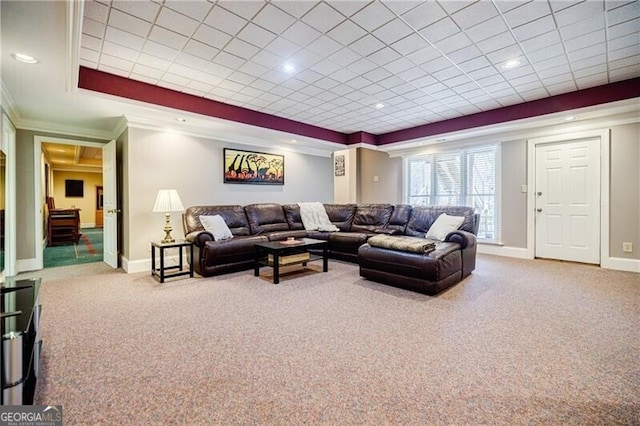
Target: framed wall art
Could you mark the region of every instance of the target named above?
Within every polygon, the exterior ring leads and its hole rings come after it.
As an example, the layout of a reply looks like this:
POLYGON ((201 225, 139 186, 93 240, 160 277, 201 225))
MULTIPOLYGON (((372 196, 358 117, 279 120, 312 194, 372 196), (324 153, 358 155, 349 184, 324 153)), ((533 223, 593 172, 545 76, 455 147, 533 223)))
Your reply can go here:
POLYGON ((345 174, 345 156, 343 155, 335 155, 334 158, 334 176, 344 176, 345 174))
POLYGON ((265 153, 224 148, 223 153, 224 162, 223 167, 224 176, 223 183, 253 184, 270 185, 284 185, 284 155, 270 154, 265 153))

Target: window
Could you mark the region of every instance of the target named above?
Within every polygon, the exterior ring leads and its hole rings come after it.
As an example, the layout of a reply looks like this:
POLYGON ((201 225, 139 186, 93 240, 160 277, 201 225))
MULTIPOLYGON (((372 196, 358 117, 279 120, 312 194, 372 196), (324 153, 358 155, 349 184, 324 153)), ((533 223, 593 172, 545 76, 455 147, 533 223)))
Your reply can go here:
POLYGON ((478 234, 479 239, 491 241, 499 241, 499 214, 497 184, 499 165, 499 151, 497 145, 485 145, 467 149, 410 157, 406 161, 405 201, 413 205, 463 205, 472 206, 481 218, 478 234))

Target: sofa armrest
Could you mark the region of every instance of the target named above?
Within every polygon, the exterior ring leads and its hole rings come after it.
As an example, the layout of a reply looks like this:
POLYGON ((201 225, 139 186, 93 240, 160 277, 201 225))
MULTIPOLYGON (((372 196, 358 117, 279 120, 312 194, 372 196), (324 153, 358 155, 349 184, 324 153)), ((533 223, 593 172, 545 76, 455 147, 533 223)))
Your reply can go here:
POLYGON ((200 248, 204 247, 207 241, 214 241, 214 237, 210 232, 206 231, 196 231, 186 234, 185 239, 193 243, 200 248))
POLYGON ((444 242, 454 242, 460 244, 462 249, 474 247, 476 244, 476 236, 469 232, 460 230, 456 230, 449 233, 445 238, 444 242))

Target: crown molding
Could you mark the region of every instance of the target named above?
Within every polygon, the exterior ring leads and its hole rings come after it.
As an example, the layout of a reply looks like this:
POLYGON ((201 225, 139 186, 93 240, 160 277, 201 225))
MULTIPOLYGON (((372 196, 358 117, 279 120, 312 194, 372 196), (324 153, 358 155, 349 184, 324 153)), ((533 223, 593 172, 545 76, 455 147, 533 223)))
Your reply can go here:
POLYGON ((75 127, 60 125, 48 122, 33 120, 20 120, 14 123, 18 129, 44 133, 52 133, 66 136, 70 136, 103 140, 112 140, 113 131, 95 130, 89 130, 85 128, 75 127))
POLYGON ((11 121, 15 124, 21 120, 20 115, 15 106, 15 102, 11 94, 5 85, 4 81, 0 80, 1 92, 0 106, 1 106, 11 121))

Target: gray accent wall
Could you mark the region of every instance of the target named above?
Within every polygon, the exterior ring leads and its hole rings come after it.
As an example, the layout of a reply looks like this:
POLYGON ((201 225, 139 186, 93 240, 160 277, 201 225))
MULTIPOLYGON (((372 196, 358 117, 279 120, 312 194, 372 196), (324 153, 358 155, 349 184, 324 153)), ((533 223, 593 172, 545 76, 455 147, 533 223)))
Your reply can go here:
POLYGON ((527 248, 527 193, 521 192, 521 186, 527 183, 527 144, 526 140, 505 142, 501 144, 501 187, 502 191, 501 210, 502 241, 504 245, 510 247, 527 248))
POLYGON ((612 127, 610 137, 611 141, 610 170, 611 185, 610 198, 610 257, 633 259, 640 259, 640 123, 631 124, 612 127), (622 242, 631 242, 633 246, 633 253, 622 252, 622 242))
MULTIPOLYGON (((149 241, 163 239, 164 214, 151 212, 159 189, 176 189, 185 207, 200 205, 238 204, 242 205, 262 202, 290 203, 312 201, 333 202, 333 187, 332 158, 322 157, 278 150, 239 145, 196 137, 129 127, 128 141, 122 144, 128 147, 123 155, 126 184, 123 192, 129 196, 123 209, 123 220, 129 223, 129 227, 123 227, 127 233, 128 246, 122 249, 129 262, 150 258, 149 241), (270 153, 284 154, 285 160, 285 185, 275 185, 223 184, 223 151, 224 147, 270 153)), ((173 238, 184 236, 179 212, 172 215, 173 238)))

